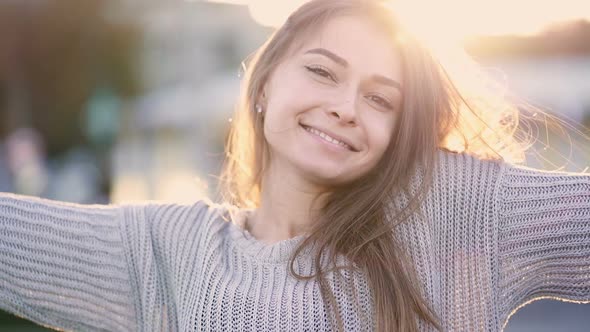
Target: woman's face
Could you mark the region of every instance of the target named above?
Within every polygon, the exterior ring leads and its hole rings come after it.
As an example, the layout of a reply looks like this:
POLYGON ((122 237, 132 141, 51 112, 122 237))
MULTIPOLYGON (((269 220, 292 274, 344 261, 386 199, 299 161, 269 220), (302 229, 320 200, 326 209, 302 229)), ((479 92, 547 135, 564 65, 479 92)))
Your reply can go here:
POLYGON ((271 150, 271 168, 282 174, 296 175, 316 185, 323 187, 349 182, 367 173, 377 164, 389 144, 400 111, 403 81, 399 56, 390 37, 375 24, 364 18, 352 16, 341 16, 330 19, 319 31, 304 37, 303 45, 280 64, 272 73, 264 87, 264 97, 261 101, 265 111, 264 134, 271 150))

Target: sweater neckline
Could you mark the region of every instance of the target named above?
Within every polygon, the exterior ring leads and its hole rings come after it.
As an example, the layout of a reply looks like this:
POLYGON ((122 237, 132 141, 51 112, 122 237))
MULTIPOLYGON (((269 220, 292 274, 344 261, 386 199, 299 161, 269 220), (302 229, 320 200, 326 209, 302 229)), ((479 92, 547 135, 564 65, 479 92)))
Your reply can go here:
MULTIPOLYGON (((245 228, 245 223, 248 216, 253 210, 251 209, 240 209, 233 217, 230 221, 229 233, 232 239, 235 244, 242 253, 249 256, 253 260, 266 263, 282 263, 287 262, 297 247, 306 236, 305 234, 300 235, 270 244, 257 239, 245 228)), ((298 255, 309 256, 310 251, 307 247, 298 255)))

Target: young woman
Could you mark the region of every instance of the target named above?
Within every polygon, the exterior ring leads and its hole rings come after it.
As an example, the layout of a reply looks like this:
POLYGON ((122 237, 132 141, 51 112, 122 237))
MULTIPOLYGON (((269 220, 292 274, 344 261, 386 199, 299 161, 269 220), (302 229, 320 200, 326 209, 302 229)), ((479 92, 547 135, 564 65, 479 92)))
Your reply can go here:
POLYGON ((225 188, 223 205, 201 200, 191 205, 152 203, 125 205, 79 205, 8 194, 0 194, 0 308, 43 325, 68 330, 157 331, 500 331, 518 307, 545 296, 579 302, 590 301, 590 176, 581 173, 547 172, 508 163, 521 153, 513 136, 516 109, 466 98, 434 58, 397 24, 387 7, 377 1, 315 0, 300 7, 263 45, 248 64, 241 99, 233 119, 223 177, 225 188), (474 136, 468 119, 478 119, 485 124, 474 136), (463 144, 461 153, 450 152, 459 142, 463 144))

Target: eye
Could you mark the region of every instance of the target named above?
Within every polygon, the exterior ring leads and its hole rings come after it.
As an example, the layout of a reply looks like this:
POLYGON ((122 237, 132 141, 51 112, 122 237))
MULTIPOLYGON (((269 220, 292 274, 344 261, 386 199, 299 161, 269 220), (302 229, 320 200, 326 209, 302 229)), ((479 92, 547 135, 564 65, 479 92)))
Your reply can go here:
POLYGON ((322 77, 327 78, 335 82, 337 82, 336 81, 332 75, 328 70, 321 66, 305 66, 306 69, 311 72, 317 75, 322 77))
POLYGON ((393 107, 391 103, 385 99, 379 96, 375 95, 372 95, 367 97, 368 99, 381 106, 391 110, 393 107))

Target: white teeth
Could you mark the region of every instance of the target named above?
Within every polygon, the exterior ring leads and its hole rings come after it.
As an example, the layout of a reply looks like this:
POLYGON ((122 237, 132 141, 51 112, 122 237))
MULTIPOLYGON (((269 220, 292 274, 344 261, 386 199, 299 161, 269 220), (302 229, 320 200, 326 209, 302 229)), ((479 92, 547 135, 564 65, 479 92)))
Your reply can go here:
POLYGON ((349 145, 345 143, 333 138, 328 135, 313 128, 309 127, 304 127, 305 129, 306 130, 318 136, 331 143, 342 146, 343 147, 352 150, 349 145))

